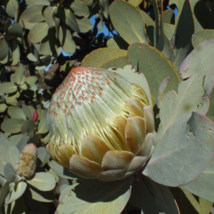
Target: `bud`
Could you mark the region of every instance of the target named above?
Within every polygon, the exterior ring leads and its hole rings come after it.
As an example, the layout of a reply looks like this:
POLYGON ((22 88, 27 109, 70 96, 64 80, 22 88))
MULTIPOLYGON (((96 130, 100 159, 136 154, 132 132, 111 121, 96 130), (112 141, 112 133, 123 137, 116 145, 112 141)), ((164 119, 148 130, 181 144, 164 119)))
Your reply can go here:
POLYGON ((16 167, 16 171, 19 175, 27 178, 31 177, 35 173, 37 158, 37 148, 33 143, 29 143, 31 144, 26 145, 22 151, 22 154, 21 152, 20 157, 16 167))
POLYGON ((35 122, 38 120, 38 114, 36 109, 33 114, 31 119, 35 122))

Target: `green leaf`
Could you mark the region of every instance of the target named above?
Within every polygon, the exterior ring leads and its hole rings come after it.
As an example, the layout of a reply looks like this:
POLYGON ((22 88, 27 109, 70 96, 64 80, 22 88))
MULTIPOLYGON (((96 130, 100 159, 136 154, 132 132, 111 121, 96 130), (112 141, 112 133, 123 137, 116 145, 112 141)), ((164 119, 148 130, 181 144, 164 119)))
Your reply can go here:
POLYGON ((45 5, 49 6, 50 4, 51 3, 47 0, 36 0, 38 1, 32 0, 25 0, 28 6, 29 4, 29 6, 36 5, 45 5))
POLYGON ((107 69, 112 67, 117 68, 123 68, 124 66, 129 64, 128 59, 128 57, 126 56, 123 56, 116 58, 108 61, 104 63, 99 67, 104 68, 106 68, 107 69))
POLYGON ((41 5, 33 5, 25 9, 25 10, 22 14, 20 18, 20 19, 30 23, 38 23, 44 21, 45 19, 42 13, 43 13, 43 10, 47 7, 43 4, 39 4, 41 5))
POLYGON ((15 94, 12 96, 7 97, 6 99, 6 103, 12 105, 16 105, 14 104, 18 103, 17 99, 20 95, 20 94, 17 90, 16 94, 15 94))
POLYGON ((88 14, 89 12, 89 10, 87 6, 83 1, 75 0, 71 5, 70 7, 73 11, 75 15, 80 16, 84 16, 88 14))
POLYGON ((24 193, 26 189, 27 185, 24 181, 19 182, 16 186, 14 183, 10 184, 10 191, 6 198, 5 199, 5 203, 6 205, 9 204, 14 201, 21 197, 24 193))
POLYGON ((19 42, 18 44, 17 40, 12 40, 11 43, 12 58, 12 62, 11 64, 12 66, 17 65, 20 59, 20 53, 19 42))
POLYGON ((18 107, 9 107, 7 112, 10 117, 13 118, 26 120, 26 117, 22 109, 18 107))
POLYGON ((42 147, 39 147, 37 150, 37 154, 39 155, 37 155, 41 162, 41 166, 39 167, 42 167, 46 164, 50 157, 48 153, 47 152, 46 148, 42 147))
POLYGON ((145 23, 147 27, 150 26, 155 26, 155 24, 153 20, 147 13, 142 10, 138 9, 139 13, 140 12, 144 19, 145 23))
POLYGON ((41 134, 36 134, 32 136, 28 141, 30 143, 35 143, 33 144, 38 145, 40 141, 41 137, 41 134))
POLYGON ((28 40, 33 43, 37 43, 39 42, 47 36, 49 28, 48 24, 45 22, 41 22, 43 23, 38 23, 35 25, 34 26, 30 31, 28 35, 28 40))
POLYGON ((32 53, 29 53, 27 56, 28 59, 33 62, 37 62, 38 61, 38 57, 37 59, 32 53))
POLYGON ((168 59, 172 56, 173 56, 174 52, 173 51, 172 46, 170 42, 170 41, 164 33, 164 44, 162 52, 168 59))
POLYGON ((55 45, 57 41, 56 37, 55 36, 55 31, 54 29, 50 29, 47 36, 44 38, 40 44, 40 46, 39 53, 45 55, 54 55, 56 52, 55 45))
POLYGON ((1 51, 0 54, 0 61, 4 60, 7 56, 8 54, 8 45, 6 41, 7 40, 3 38, 0 42, 0 47, 1 51))
POLYGON ((6 164, 10 162, 9 153, 8 149, 4 146, 0 145, 0 174, 3 175, 4 175, 4 168, 6 164))
POLYGON ((55 27, 54 15, 58 14, 57 13, 57 8, 58 10, 57 6, 51 6, 47 7, 44 11, 44 13, 45 21, 48 23, 49 27, 50 28, 55 27))
POLYGON ((191 77, 191 76, 197 80, 197 79, 201 79, 204 83, 202 84, 207 96, 211 96, 210 95, 213 88, 214 75, 213 77, 214 62, 212 56, 214 53, 214 41, 206 41, 199 44, 186 58, 183 62, 180 68, 180 75, 181 73, 183 79, 185 79, 191 77), (194 63, 196 62, 201 62, 199 63, 194 63))
POLYGON ((205 2, 198 0, 192 0, 191 2, 191 6, 193 13, 194 22, 195 26, 195 31, 196 31, 204 29, 213 29, 214 27, 214 19, 213 15, 208 7, 205 3, 205 2))
POLYGON ((9 138, 8 137, 8 141, 10 142, 10 145, 12 145, 16 146, 17 144, 24 135, 22 134, 16 134, 18 135, 14 135, 9 138))
POLYGON ((20 154, 24 148, 27 144, 27 142, 29 138, 30 137, 25 136, 27 135, 22 135, 21 139, 20 139, 16 145, 17 149, 18 147, 20 154))
MULTIPOLYGON (((157 143, 156 143, 154 152, 147 166, 143 172, 143 174, 149 177, 154 181, 161 184, 168 186, 178 186, 186 184, 194 180, 203 172, 213 155, 214 147, 214 143, 213 139, 214 135, 214 124, 208 119, 204 116, 194 111, 191 116, 187 115, 178 120, 171 125, 168 126, 162 137, 159 136, 157 143), (194 171, 192 167, 192 166, 194 165, 194 171)), ((169 99, 166 93, 165 97, 169 99)), ((168 103, 165 103, 166 106, 168 103)))
POLYGON ((28 190, 26 193, 28 196, 34 200, 42 202, 48 203, 52 202, 55 198, 54 192, 52 191, 46 192, 40 191, 37 189, 32 187, 28 187, 30 188, 26 190, 28 190))
POLYGON ((39 172, 35 174, 35 175, 32 179, 28 180, 26 180, 28 184, 29 184, 37 189, 41 191, 48 191, 53 190, 56 184, 54 176, 47 172, 39 172))
POLYGON ((129 44, 131 44, 135 42, 147 42, 147 38, 145 32, 145 26, 143 17, 139 11, 133 6, 125 1, 117 0, 112 3, 110 7, 110 14, 111 20, 115 28, 122 38, 129 44))
POLYGON ((196 195, 197 195, 210 201, 214 201, 214 185, 213 181, 214 177, 214 159, 213 157, 209 164, 200 176, 188 184, 183 186, 183 188, 184 188, 196 195))
POLYGON ((63 197, 60 204, 57 208, 58 214, 67 213, 71 213, 71 212, 79 214, 86 213, 100 213, 104 214, 115 213, 121 213, 129 199, 131 192, 131 188, 133 177, 129 177, 121 181, 108 182, 104 182, 99 180, 92 180, 86 179, 79 185, 75 188, 75 192, 70 192, 63 197))
POLYGON ((18 214, 25 214, 27 212, 26 207, 26 203, 24 199, 22 198, 24 197, 21 197, 11 203, 7 205, 5 205, 5 213, 18 214))
POLYGON ((29 76, 31 77, 27 77, 25 80, 25 82, 31 86, 32 86, 37 82, 38 78, 35 76, 29 76))
POLYGON ((176 35, 175 40, 175 55, 171 57, 170 58, 170 59, 175 67, 176 67, 178 70, 182 62, 187 55, 191 50, 192 49, 191 40, 192 35, 194 32, 194 23, 193 19, 192 12, 189 1, 185 1, 184 4, 182 11, 180 12, 179 13, 176 20, 175 29, 174 35, 176 35), (188 21, 188 22, 186 21, 187 19, 188 21))
POLYGON ((73 180, 71 179, 76 179, 77 177, 77 176, 73 174, 66 168, 60 165, 54 161, 51 161, 47 164, 50 166, 54 173, 55 173, 59 176, 63 178, 69 179, 73 180))
POLYGON ((29 107, 30 106, 28 106, 24 104, 22 105, 22 109, 24 113, 29 120, 32 119, 33 112, 32 111, 29 107))
POLYGON ((0 209, 1 211, 6 197, 9 191, 9 184, 7 181, 1 189, 0 194, 0 209))
POLYGON ((103 8, 103 14, 106 19, 108 19, 109 13, 109 5, 107 0, 99 0, 99 1, 103 8))
POLYGON ((70 30, 66 29, 64 25, 63 27, 61 24, 60 28, 59 35, 60 42, 64 51, 68 54, 72 54, 74 53, 76 49, 76 45, 72 38, 72 36, 70 30))
POLYGON ((214 40, 214 30, 205 29, 203 30, 199 30, 194 33, 192 37, 192 44, 194 48, 198 45, 206 40, 214 40))
POLYGON ((48 132, 49 128, 47 121, 47 116, 48 112, 49 111, 45 110, 40 119, 40 121, 38 125, 38 133, 43 134, 47 132, 48 132))
POLYGON ((74 31, 77 32, 79 32, 79 28, 77 22, 77 21, 74 15, 71 11, 70 9, 64 9, 64 11, 61 10, 60 13, 60 19, 68 26, 74 31))
MULTIPOLYGON (((65 189, 64 187, 64 189, 61 193, 59 197, 59 201, 63 201, 61 200, 67 195, 71 194, 73 192, 70 190, 74 190, 77 185, 78 187, 79 183, 75 183, 71 185, 66 187, 65 189)), ((60 182, 61 177, 59 180, 59 184, 60 182)), ((65 178, 62 179, 67 180, 65 178)))
POLYGON ((163 13, 163 22, 166 23, 171 24, 174 20, 174 11, 171 9, 167 10, 166 9, 163 13))
POLYGON ((8 0, 6 6, 5 10, 8 15, 12 18, 14 18, 17 11, 18 5, 18 1, 16 0, 8 0))
POLYGON ((26 134, 28 136, 33 136, 34 135, 34 131, 36 127, 34 121, 32 120, 28 120, 24 122, 21 128, 21 130, 22 134, 26 134))
POLYGON ((5 33, 11 25, 12 23, 10 19, 9 19, 5 22, 4 27, 4 28, 5 33))
POLYGON ((131 197, 129 201, 129 203, 135 206, 136 207, 141 208, 142 213, 159 213, 160 209, 163 213, 168 214, 176 214, 180 213, 177 208, 175 203, 174 198, 168 187, 158 184, 149 179, 145 177, 144 177, 138 181, 135 180, 133 184, 131 197))
POLYGON ((19 23, 15 23, 17 24, 12 25, 8 30, 6 34, 6 37, 4 37, 8 40, 15 39, 19 37, 22 37, 23 33, 23 29, 21 25, 19 23))
MULTIPOLYGON (((59 178, 59 181, 57 183, 56 189, 55 189, 57 194, 60 194, 62 195, 59 196, 62 197, 63 197, 72 189, 70 188, 69 189, 67 192, 66 189, 67 191, 67 187, 68 187, 72 187, 70 186, 69 185, 69 180, 64 178, 59 178), (60 193, 64 192, 63 193, 65 192, 66 191, 65 195, 64 193, 64 196, 62 196, 63 194, 60 193)), ((72 185, 73 186, 75 187, 76 186, 80 184, 76 183, 72 185)), ((60 201, 60 198, 59 199, 60 201)))
POLYGON ((108 62, 110 60, 114 59, 118 57, 125 56, 127 55, 127 51, 119 49, 113 48, 99 48, 89 54, 83 59, 82 64, 82 65, 86 66, 90 66, 99 67, 104 63, 108 62))
POLYGON ((4 168, 4 176, 6 180, 10 183, 16 182, 20 180, 21 179, 17 174, 15 170, 10 163, 7 163, 4 168))
POLYGON ((213 202, 205 200, 206 199, 199 197, 197 200, 194 195, 192 195, 189 191, 185 190, 182 186, 181 188, 185 195, 188 199, 192 205, 198 213, 206 214, 210 213, 213 205, 213 202))
POLYGON ((113 36, 115 37, 111 38, 107 41, 107 47, 122 49, 127 50, 128 46, 128 43, 127 45, 126 41, 123 40, 122 37, 118 36, 113 36))
POLYGON ((158 92, 159 86, 163 79, 167 78, 165 77, 170 77, 170 81, 166 90, 166 92, 173 89, 176 89, 176 85, 178 85, 180 79, 179 78, 177 71, 168 59, 159 51, 151 46, 148 45, 144 43, 135 43, 131 45, 130 45, 128 49, 128 61, 134 66, 136 66, 138 71, 143 72, 149 84, 149 85, 151 92, 152 97, 155 102, 158 95, 158 92))
POLYGON ((5 103, 1 103, 0 106, 0 113, 2 113, 7 109, 7 105, 5 103))
POLYGON ((76 19, 79 27, 80 32, 85 33, 89 31, 93 28, 92 24, 88 18, 84 17, 81 19, 76 19))
POLYGON ((173 37, 174 33, 175 26, 171 24, 164 23, 164 32, 169 41, 171 41, 173 37))
POLYGON ((24 123, 24 120, 20 119, 17 119, 14 118, 6 120, 1 124, 1 129, 5 132, 12 133, 16 133, 21 132, 21 128, 23 123, 24 123))
POLYGON ((169 5, 173 4, 177 4, 176 5, 179 11, 181 11, 183 7, 183 5, 185 1, 186 0, 170 0, 169 5))
POLYGON ((155 31, 156 36, 155 41, 156 39, 155 45, 156 43, 155 47, 159 50, 161 51, 163 50, 164 42, 163 24, 163 1, 160 1, 159 4, 159 8, 158 5, 158 1, 156 0, 152 0, 152 2, 154 10, 155 21, 156 25, 156 29, 159 29, 155 31), (159 9, 160 7, 160 11, 159 13, 159 9))
POLYGON ((23 84, 25 79, 24 72, 24 68, 21 64, 20 67, 19 65, 15 72, 16 82, 18 85, 23 84))
POLYGON ((16 166, 20 157, 20 153, 17 147, 15 146, 11 146, 9 151, 10 161, 10 162, 15 169, 16 167, 16 166))

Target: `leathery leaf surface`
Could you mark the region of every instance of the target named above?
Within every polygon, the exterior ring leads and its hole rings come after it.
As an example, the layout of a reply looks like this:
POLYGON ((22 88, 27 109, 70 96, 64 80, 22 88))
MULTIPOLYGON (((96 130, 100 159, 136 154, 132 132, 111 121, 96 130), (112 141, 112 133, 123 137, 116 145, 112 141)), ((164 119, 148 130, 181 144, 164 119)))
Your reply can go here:
POLYGON ((121 181, 107 182, 96 180, 89 180, 85 179, 81 184, 76 187, 74 192, 72 191, 65 195, 60 202, 59 206, 57 208, 57 214, 68 213, 74 213, 78 214, 89 213, 99 213, 106 214, 113 213, 111 214, 121 213, 129 199, 131 192, 131 186, 133 178, 132 176, 121 181))

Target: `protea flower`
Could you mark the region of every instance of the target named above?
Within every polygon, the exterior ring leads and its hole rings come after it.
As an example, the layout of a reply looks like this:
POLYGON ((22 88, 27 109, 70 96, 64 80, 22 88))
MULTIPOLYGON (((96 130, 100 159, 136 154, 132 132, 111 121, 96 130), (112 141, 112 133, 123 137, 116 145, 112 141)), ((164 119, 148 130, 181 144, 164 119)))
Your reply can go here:
POLYGON ((104 69, 91 67, 80 67, 73 68, 60 86, 56 90, 52 98, 49 110, 49 115, 50 133, 51 137, 47 149, 53 159, 60 164, 68 168, 74 173, 85 178, 96 178, 108 181, 122 179, 134 173, 143 167, 152 154, 154 147, 154 120, 152 107, 149 102, 149 98, 141 87, 133 83, 128 82, 125 78, 118 74, 104 69))

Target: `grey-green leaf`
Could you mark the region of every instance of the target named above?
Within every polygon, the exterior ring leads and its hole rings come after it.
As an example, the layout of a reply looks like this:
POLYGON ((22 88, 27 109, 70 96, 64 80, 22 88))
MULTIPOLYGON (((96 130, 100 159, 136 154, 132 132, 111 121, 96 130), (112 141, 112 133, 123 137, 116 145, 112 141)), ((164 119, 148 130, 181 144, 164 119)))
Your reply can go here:
POLYGON ((0 92, 3 93, 12 93, 17 91, 17 87, 14 83, 10 82, 8 82, 0 84, 0 92))
POLYGON ((19 37, 22 37, 23 33, 23 29, 21 25, 19 23, 15 23, 17 24, 12 25, 8 30, 6 34, 6 39, 8 40, 15 39, 19 37))
POLYGON ((25 21, 27 22, 34 23, 38 23, 44 21, 45 19, 42 13, 45 8, 45 5, 41 4, 39 5, 34 5, 27 8, 25 10, 22 14, 20 18, 20 19, 25 21))
POLYGON ((86 179, 79 185, 75 188, 75 192, 70 192, 63 197, 60 204, 57 208, 57 212, 60 214, 65 213, 69 213, 73 212, 78 214, 89 213, 100 213, 104 214, 115 213, 121 213, 128 201, 131 193, 131 187, 133 178, 131 176, 121 181, 108 182, 104 182, 99 180, 92 180, 86 179), (90 197, 87 196, 90 195, 90 197))
POLYGON ((10 117, 13 118, 26 120, 26 117, 22 109, 18 107, 9 107, 7 112, 10 117))
POLYGON ((22 134, 26 134, 28 136, 33 136, 34 135, 34 131, 36 127, 35 124, 36 123, 32 120, 28 120, 24 122, 21 128, 21 130, 22 134))
POLYGON ((45 22, 41 22, 43 23, 38 23, 35 25, 33 27, 30 31, 28 35, 28 37, 29 41, 33 43, 37 43, 41 41, 45 36, 47 36, 49 28, 48 24, 45 22))
POLYGON ((24 193, 27 187, 27 183, 23 181, 19 182, 16 186, 14 183, 10 184, 10 191, 6 198, 5 199, 5 204, 9 204, 14 201, 21 197, 24 193))
POLYGON ((154 152, 147 166, 143 172, 143 174, 149 177, 156 182, 168 186, 178 186, 186 184, 195 179, 203 172, 213 155, 214 147, 214 143, 213 139, 214 135, 214 124, 208 119, 204 116, 196 112, 193 112, 192 115, 187 115, 171 125, 169 125, 163 136, 159 138, 155 146, 154 152), (192 166, 194 165, 194 170, 192 170, 192 166))
POLYGON ((57 9, 57 6, 50 6, 48 7, 44 10, 44 14, 45 20, 48 24, 49 26, 49 28, 55 27, 54 15, 56 15, 58 7, 57 9))
POLYGON ((177 208, 175 202, 174 198, 168 187, 156 183, 151 180, 150 179, 143 176, 139 181, 135 180, 133 183, 131 198, 130 197, 129 203, 135 206, 136 207, 141 208, 142 212, 143 213, 148 214, 159 213, 160 209, 163 213, 168 214, 176 214, 180 213, 177 208))
POLYGON ((63 22, 73 30, 76 32, 79 32, 79 28, 75 17, 73 13, 72 13, 70 9, 64 9, 64 11, 60 11, 60 17, 63 22))
POLYGON ((46 110, 45 109, 44 114, 43 112, 41 119, 40 117, 40 121, 38 125, 38 133, 43 134, 47 132, 48 132, 49 128, 47 121, 47 117, 48 111, 46 110))
POLYGON ((18 175, 15 170, 10 163, 7 163, 4 168, 4 175, 6 180, 10 183, 16 182, 20 180, 21 179, 18 175))
POLYGON ((0 47, 1 51, 0 52, 0 61, 4 60, 8 54, 8 45, 6 41, 7 40, 3 38, 0 42, 0 47))
POLYGON ((145 26, 143 17, 139 11, 133 6, 127 2, 118 0, 113 2, 110 7, 110 16, 113 24, 115 28, 123 39, 129 44, 131 44, 135 42, 146 42, 147 44, 147 37, 145 33, 145 26))
POLYGON ((17 147, 15 146, 11 146, 9 152, 10 158, 10 162, 15 169, 16 167, 16 166, 20 157, 20 153, 17 147))
POLYGON ((85 33, 92 29, 93 28, 92 24, 88 18, 84 17, 81 19, 76 19, 79 27, 80 32, 85 33))
POLYGON ((40 159, 41 163, 41 167, 42 167, 46 164, 50 157, 48 153, 47 152, 46 148, 43 147, 39 147, 37 150, 37 155, 38 153, 37 157, 38 155, 38 159, 40 159))
POLYGON ((21 128, 23 123, 24 123, 24 120, 20 119, 17 119, 14 118, 6 120, 1 124, 1 129, 6 132, 11 133, 16 133, 21 132, 21 128))
POLYGON ((73 10, 75 15, 80 16, 84 16, 88 14, 89 10, 87 6, 83 1, 75 0, 71 5, 71 9, 73 10))
POLYGON ((48 191, 53 190, 56 184, 54 176, 47 172, 46 173, 44 172, 40 172, 36 173, 34 177, 31 180, 27 180, 27 184, 28 183, 37 189, 41 191, 48 191))

